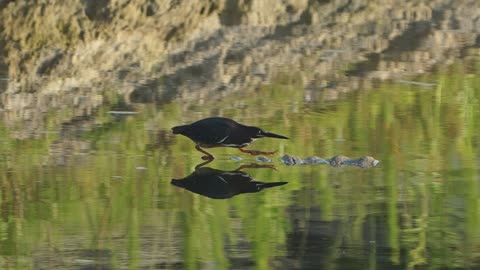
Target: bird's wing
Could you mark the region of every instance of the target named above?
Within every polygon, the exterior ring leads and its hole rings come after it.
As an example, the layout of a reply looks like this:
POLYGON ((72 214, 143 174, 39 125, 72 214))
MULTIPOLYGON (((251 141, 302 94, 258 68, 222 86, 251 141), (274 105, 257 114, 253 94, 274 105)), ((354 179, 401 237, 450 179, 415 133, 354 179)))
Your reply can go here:
POLYGON ((230 134, 231 128, 229 124, 220 121, 214 125, 205 125, 201 124, 194 127, 195 131, 194 132, 195 140, 203 144, 210 144, 212 145, 220 143, 226 140, 230 134))

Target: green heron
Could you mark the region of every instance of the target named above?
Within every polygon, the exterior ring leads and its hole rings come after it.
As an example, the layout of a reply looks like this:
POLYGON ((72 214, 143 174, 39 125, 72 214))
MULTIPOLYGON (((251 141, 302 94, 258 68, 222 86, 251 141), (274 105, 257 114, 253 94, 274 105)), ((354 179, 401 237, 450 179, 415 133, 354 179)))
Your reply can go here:
POLYGON ((287 137, 264 131, 258 127, 242 125, 231 119, 220 117, 210 117, 187 125, 177 126, 172 128, 173 134, 181 134, 189 138, 196 143, 196 149, 206 155, 201 158, 207 160, 215 158, 210 154, 201 148, 226 147, 230 147, 237 148, 241 151, 253 155, 271 155, 277 152, 264 152, 256 150, 247 150, 243 149, 256 139, 265 137, 285 139, 289 139, 287 137))

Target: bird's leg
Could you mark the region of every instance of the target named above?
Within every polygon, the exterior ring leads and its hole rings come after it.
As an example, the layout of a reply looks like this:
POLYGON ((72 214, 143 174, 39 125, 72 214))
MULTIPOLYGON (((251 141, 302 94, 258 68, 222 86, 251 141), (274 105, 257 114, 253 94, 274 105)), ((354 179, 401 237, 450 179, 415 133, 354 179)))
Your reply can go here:
POLYGON ((197 170, 206 165, 207 164, 211 163, 214 159, 213 158, 208 160, 207 160, 195 166, 195 170, 197 170))
POLYGON ((271 164, 263 164, 249 163, 251 164, 246 164, 242 165, 234 171, 240 171, 244 169, 251 168, 269 168, 275 170, 276 170, 275 166, 271 164))
POLYGON ((206 155, 201 157, 203 158, 201 159, 206 160, 213 160, 214 158, 215 157, 201 148, 200 147, 199 145, 196 145, 195 149, 203 153, 204 154, 206 155))
POLYGON ((257 150, 247 150, 242 148, 238 148, 241 152, 246 153, 252 155, 272 155, 276 153, 278 151, 269 152, 265 152, 257 150))

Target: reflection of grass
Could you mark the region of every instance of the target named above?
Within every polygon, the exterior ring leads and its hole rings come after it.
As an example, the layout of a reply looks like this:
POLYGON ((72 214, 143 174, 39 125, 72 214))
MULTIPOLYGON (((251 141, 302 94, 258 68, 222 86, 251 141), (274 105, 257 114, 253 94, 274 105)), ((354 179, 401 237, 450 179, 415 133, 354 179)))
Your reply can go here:
MULTIPOLYGON (((366 230, 377 244, 392 251, 390 262, 411 267, 422 264, 431 264, 433 268, 470 266, 478 257, 480 231, 477 170, 479 137, 478 133, 480 76, 465 73, 463 63, 456 63, 449 70, 421 80, 438 82, 437 87, 425 89, 405 84, 384 84, 374 91, 353 93, 347 99, 333 103, 305 102, 294 75, 258 90, 253 97, 239 93, 232 98, 197 108, 195 114, 182 110, 181 104, 171 103, 159 108, 144 104, 139 114, 117 121, 105 112, 110 108, 100 109, 97 119, 100 126, 78 138, 72 138, 72 143, 88 142, 90 148, 87 157, 74 152, 62 167, 50 165, 54 153, 47 154, 57 134, 45 134, 42 139, 25 141, 9 139, 6 128, 0 129, 2 171, 0 199, 2 217, 0 224, 3 257, 24 255, 51 247, 60 251, 71 251, 72 246, 93 249, 107 249, 112 251, 111 263, 117 267, 128 259, 131 268, 158 263, 174 268, 180 263, 187 269, 203 268, 213 264, 220 268, 227 268, 235 259, 252 258, 258 269, 273 269, 278 257, 289 255, 288 238, 293 227, 291 208, 304 209, 300 222, 307 233, 309 220, 336 221, 342 224, 326 264, 342 263, 342 256, 333 249, 342 245, 362 247, 370 243, 364 234, 366 230), (283 188, 234 197, 230 200, 215 201, 173 188, 169 183, 170 178, 187 176, 200 160, 191 141, 183 137, 173 137, 169 131, 170 127, 211 115, 211 106, 223 115, 291 137, 288 141, 269 139, 258 140, 249 148, 269 151, 279 149, 279 156, 286 153, 306 157, 312 155, 327 157, 339 154, 355 157, 370 155, 381 161, 380 166, 370 170, 316 166, 284 167, 275 159, 278 171, 260 169, 247 171, 259 181, 289 181, 283 188), (454 249, 456 257, 447 256, 454 249), (309 213, 320 213, 318 218, 309 213)), ((253 159, 232 148, 217 148, 211 150, 218 158, 211 167, 233 169, 237 166, 227 157, 240 156, 250 163, 253 159)), ((52 114, 48 127, 58 131, 58 122, 52 114)), ((304 239, 300 248, 304 248, 313 239, 304 239)), ((375 268, 375 260, 371 259, 368 264, 375 268)))

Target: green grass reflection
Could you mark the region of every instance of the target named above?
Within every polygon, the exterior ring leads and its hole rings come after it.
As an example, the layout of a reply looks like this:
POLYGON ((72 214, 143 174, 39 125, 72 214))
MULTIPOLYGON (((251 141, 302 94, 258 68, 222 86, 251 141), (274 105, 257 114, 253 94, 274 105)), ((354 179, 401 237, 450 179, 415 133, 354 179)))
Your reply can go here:
MULTIPOLYGON (((376 88, 350 94, 338 101, 330 102, 318 95, 311 101, 305 100, 303 91, 290 79, 266 86, 253 94, 236 94, 231 98, 193 109, 176 102, 160 107, 145 105, 139 108, 139 114, 118 119, 106 113, 109 109, 98 112, 97 127, 85 132, 69 134, 44 134, 32 140, 12 140, 6 127, 0 128, 0 186, 0 264, 2 269, 24 269, 47 265, 73 269, 85 263, 115 268, 224 269, 235 266, 256 269, 282 269, 317 267, 325 269, 415 269, 419 266, 429 269, 452 269, 478 266, 480 257, 479 190, 478 180, 480 99, 480 69, 478 64, 459 62, 432 75, 426 75, 417 80, 437 83, 436 87, 425 88, 395 82, 385 83, 376 88), (303 157, 314 155, 328 158, 338 154, 354 158, 369 155, 382 161, 378 167, 367 170, 352 167, 334 168, 325 165, 287 167, 274 160, 278 170, 248 169, 252 177, 261 181, 289 181, 288 185, 258 193, 240 195, 228 200, 213 200, 170 186, 170 179, 183 177, 191 173, 201 156, 188 138, 171 136, 169 129, 173 126, 213 115, 222 115, 290 137, 289 141, 264 139, 256 141, 251 148, 269 151, 279 149, 279 156, 287 153, 303 157)), ((255 160, 232 148, 216 148, 211 151, 218 158, 210 166, 225 170, 237 168, 239 163, 228 159, 233 156, 244 157, 243 164, 255 160)), ((51 119, 52 129, 58 128, 51 119)))

